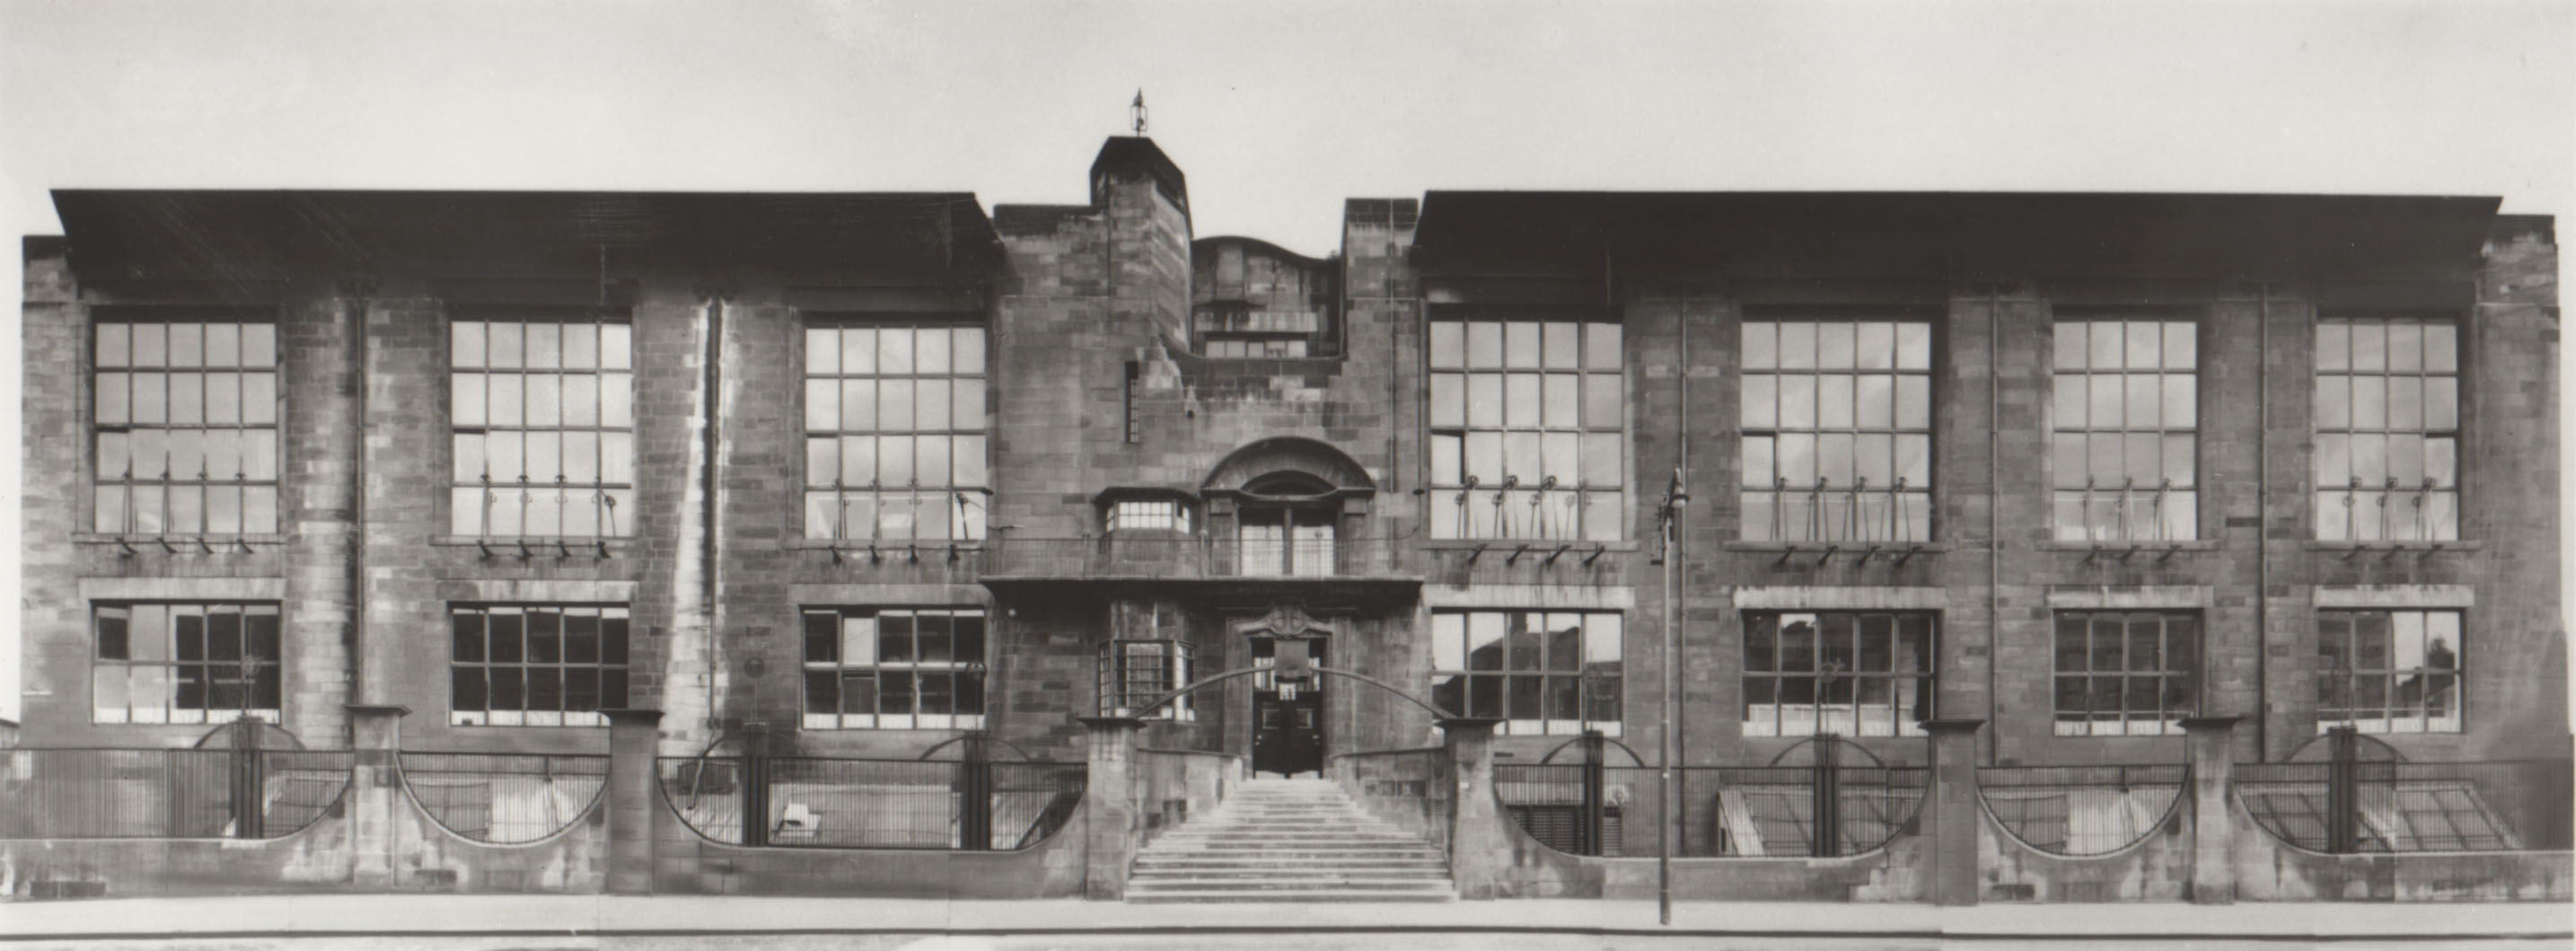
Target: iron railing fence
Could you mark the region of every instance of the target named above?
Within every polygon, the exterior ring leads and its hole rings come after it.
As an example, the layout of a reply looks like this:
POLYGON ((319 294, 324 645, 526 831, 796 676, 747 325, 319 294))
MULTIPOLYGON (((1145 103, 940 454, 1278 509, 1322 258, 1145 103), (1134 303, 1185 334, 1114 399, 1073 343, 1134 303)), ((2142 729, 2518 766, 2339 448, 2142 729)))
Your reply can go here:
POLYGON ((1394 572, 1400 556, 1396 538, 1275 539, 1266 541, 1161 532, 1128 532, 1078 538, 1045 538, 998 535, 981 543, 982 573, 997 576, 1058 577, 1139 576, 1173 578, 1279 578, 1377 576, 1394 572))
POLYGON ((438 824, 461 836, 478 841, 502 844, 531 842, 551 836, 580 820, 599 801, 608 773, 608 756, 593 754, 507 754, 404 752, 398 757, 404 782, 413 798, 438 824))
POLYGON ((1977 769, 1978 792, 1991 815, 2023 843, 2052 854, 2079 856, 2108 854, 2145 838, 2175 815, 2187 782, 2187 766, 2178 764, 1986 767, 1977 769))
POLYGON ((1087 771, 1084 765, 1044 762, 934 761, 784 756, 662 758, 658 767, 665 797, 691 827, 710 839, 737 844, 826 847, 989 850, 1025 848, 1061 830, 1082 799, 1087 771))
POLYGON ((0 838, 274 838, 300 830, 329 810, 346 788, 354 755, 346 751, 291 751, 285 750, 44 748, 0 751, 0 838))
POLYGON ((2448 762, 2340 759, 2318 762, 2237 764, 2234 791, 2260 827, 2283 841, 2301 848, 2330 853, 2491 852, 2563 850, 2570 848, 2571 785, 2576 785, 2576 762, 2568 759, 2448 762))
MULTIPOLYGON (((1852 855, 1876 849, 1914 827, 1927 789, 1928 771, 1918 767, 1798 765, 1794 766, 1686 767, 1677 768, 1679 837, 1671 854, 1683 857, 1820 856, 1852 855)), ((1543 843, 1580 854, 1650 855, 1656 852, 1660 769, 1646 766, 1600 766, 1597 819, 1586 804, 1585 764, 1508 764, 1496 766, 1496 789, 1514 818, 1543 843)))

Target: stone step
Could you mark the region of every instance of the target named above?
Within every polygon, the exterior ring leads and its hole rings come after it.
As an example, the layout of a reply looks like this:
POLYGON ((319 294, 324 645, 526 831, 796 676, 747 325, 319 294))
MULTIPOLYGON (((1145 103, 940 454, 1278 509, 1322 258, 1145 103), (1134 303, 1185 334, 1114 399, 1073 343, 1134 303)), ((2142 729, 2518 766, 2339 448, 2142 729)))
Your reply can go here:
POLYGON ((1135 864, 1136 873, 1157 872, 1229 871, 1244 869, 1260 871, 1353 870, 1384 871, 1425 871, 1446 874, 1447 864, 1437 859, 1424 857, 1376 859, 1320 858, 1310 859, 1289 859, 1272 856, 1259 858, 1202 858, 1140 857, 1135 864))
POLYGON ((1384 876, 1278 876, 1278 879, 1128 879, 1128 894, 1139 892, 1238 892, 1242 894, 1269 894, 1273 892, 1312 892, 1316 889, 1384 889, 1388 892, 1456 892, 1445 879, 1388 879, 1384 876))
POLYGON ((1447 871, 1439 868, 1395 868, 1322 866, 1308 867, 1248 865, 1227 868, 1140 869, 1131 875, 1131 881, 1186 882, 1228 882, 1251 881, 1280 882, 1305 882, 1323 879, 1429 881, 1446 883, 1447 871))
POLYGON ((1314 891, 1284 892, 1247 896, 1242 892, 1219 891, 1162 891, 1131 894, 1125 900, 1135 903, 1234 903, 1259 902, 1300 903, 1407 902, 1448 902, 1457 900, 1454 892, 1396 892, 1361 889, 1319 889, 1314 891))

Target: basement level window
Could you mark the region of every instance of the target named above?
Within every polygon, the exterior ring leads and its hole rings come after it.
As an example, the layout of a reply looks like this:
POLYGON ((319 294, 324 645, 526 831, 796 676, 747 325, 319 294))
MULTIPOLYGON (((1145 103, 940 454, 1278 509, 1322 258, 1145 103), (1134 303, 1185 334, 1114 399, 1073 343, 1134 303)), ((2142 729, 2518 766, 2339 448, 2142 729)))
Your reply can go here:
POLYGON ((96 723, 179 724, 222 723, 244 718, 276 723, 281 709, 281 661, 280 608, 277 603, 100 602, 94 606, 93 708, 96 723))
POLYGON ((808 607, 803 613, 803 726, 808 729, 983 729, 987 662, 986 614, 979 608, 808 607))
POLYGON ((1190 505, 1177 499, 1119 500, 1111 504, 1104 515, 1104 526, 1110 533, 1144 531, 1190 533, 1193 522, 1190 505))
POLYGON ((2462 728, 2461 686, 2465 640, 2463 612, 2452 610, 2321 610, 2317 612, 2317 719, 2320 730, 2349 725, 2364 733, 2460 732, 2462 728))
POLYGON ((1921 736, 1934 699, 1935 616, 1928 612, 1796 612, 1750 611, 1744 613, 1743 733, 1747 736, 1807 736, 1822 732, 1862 736, 1921 736))
POLYGON ((625 606, 583 605, 461 605, 452 608, 451 724, 509 726, 605 726, 603 711, 627 707, 630 618, 625 606))

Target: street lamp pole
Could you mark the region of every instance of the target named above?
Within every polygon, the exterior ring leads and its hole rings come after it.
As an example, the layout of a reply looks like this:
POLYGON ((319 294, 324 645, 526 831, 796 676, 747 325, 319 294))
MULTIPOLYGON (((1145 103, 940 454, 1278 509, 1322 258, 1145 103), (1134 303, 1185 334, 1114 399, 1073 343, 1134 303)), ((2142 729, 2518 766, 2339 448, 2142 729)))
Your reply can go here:
POLYGON ((1672 918, 1671 893, 1671 854, 1679 837, 1677 768, 1681 753, 1682 635, 1676 612, 1677 590, 1682 574, 1680 568, 1680 521, 1688 501, 1681 468, 1677 465, 1659 513, 1660 559, 1666 571, 1662 591, 1663 675, 1658 854, 1658 898, 1660 923, 1670 925, 1672 918))

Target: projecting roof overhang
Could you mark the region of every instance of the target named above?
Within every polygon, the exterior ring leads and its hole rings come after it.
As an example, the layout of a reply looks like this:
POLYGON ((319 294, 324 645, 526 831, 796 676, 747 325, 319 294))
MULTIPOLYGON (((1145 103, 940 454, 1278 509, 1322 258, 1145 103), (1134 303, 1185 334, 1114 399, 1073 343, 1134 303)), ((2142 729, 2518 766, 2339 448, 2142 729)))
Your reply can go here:
POLYGON ((1427 273, 1459 275, 1640 268, 1667 268, 1714 275, 2010 280, 2035 277, 2446 278, 2474 273, 2500 199, 2489 197, 2161 194, 1474 192, 1431 192, 1425 198, 1414 259, 1427 273))
POLYGON ((627 274, 636 266, 750 267, 799 274, 908 276, 907 283, 947 283, 977 278, 1000 269, 1004 255, 993 225, 971 193, 704 193, 57 190, 54 197, 75 272, 88 279, 271 281, 301 277, 421 272, 516 277, 596 276, 604 266, 627 274))

